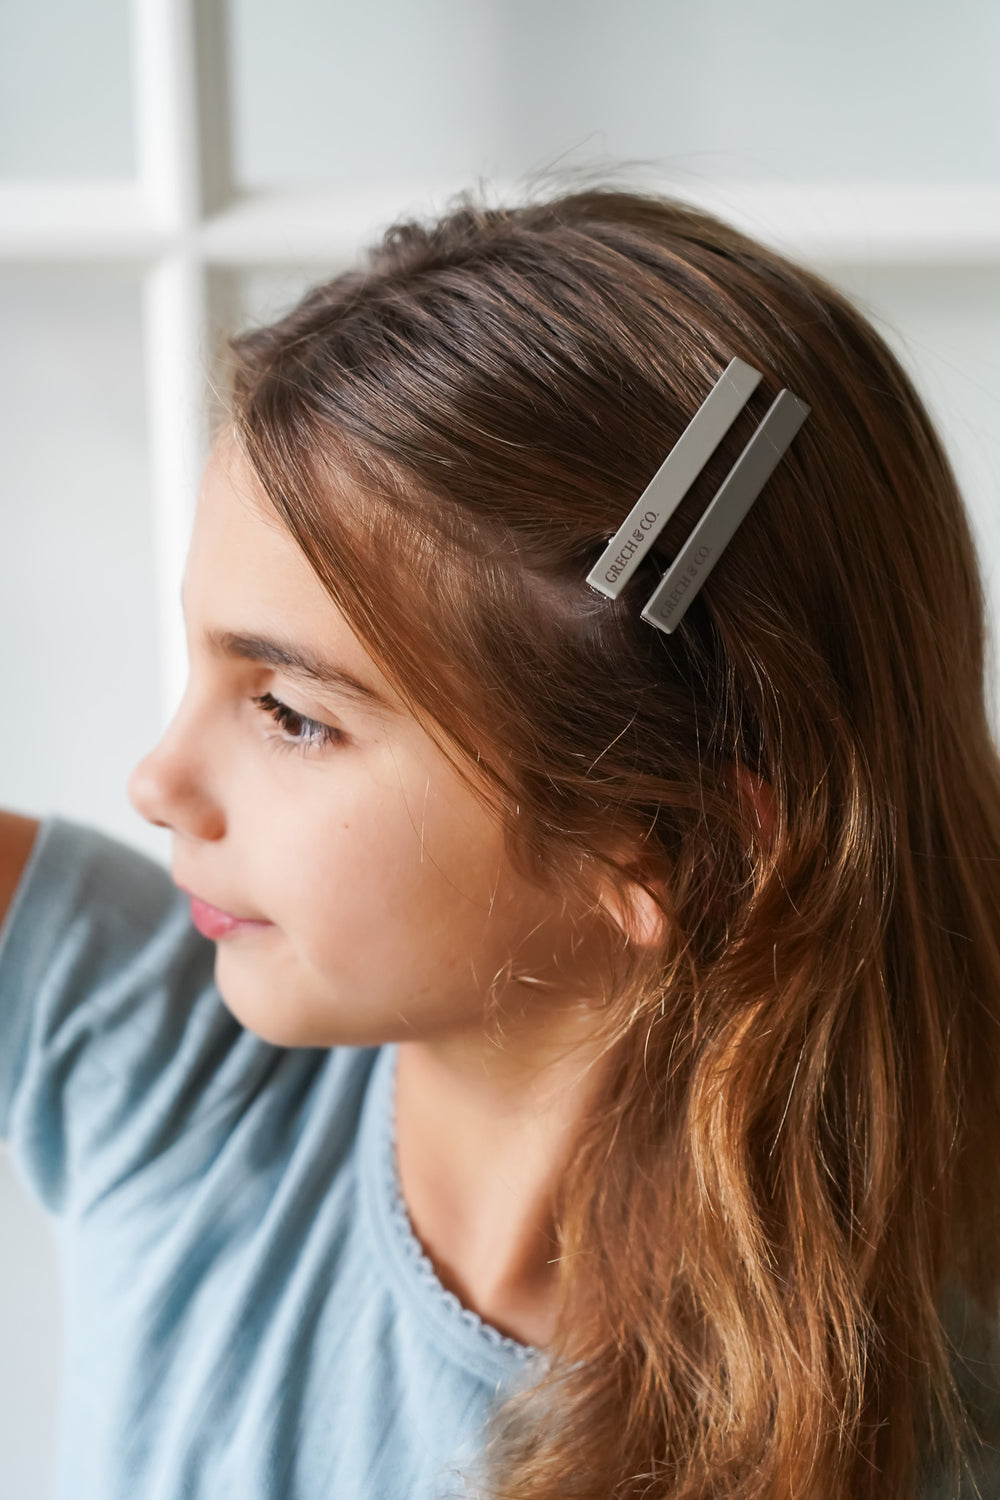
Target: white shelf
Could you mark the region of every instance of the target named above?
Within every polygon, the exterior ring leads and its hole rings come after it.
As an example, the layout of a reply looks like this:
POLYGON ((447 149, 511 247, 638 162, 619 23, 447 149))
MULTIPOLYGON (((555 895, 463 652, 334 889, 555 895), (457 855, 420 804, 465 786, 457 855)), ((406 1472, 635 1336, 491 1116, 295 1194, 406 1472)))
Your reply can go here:
MULTIPOLYGON (((135 183, 0 183, 0 260, 91 261, 154 261, 170 253, 219 267, 301 263, 337 263, 351 258, 362 245, 404 212, 430 213, 441 209, 462 184, 398 184, 357 195, 317 191, 273 192, 240 198, 218 212, 193 223, 187 214, 171 216, 135 183)), ((778 249, 811 261, 903 265, 1000 264, 1000 185, 833 184, 720 182, 710 186, 660 182, 657 187, 716 213, 778 249)), ((499 183, 490 196, 497 201, 518 197, 516 186, 499 183)))
POLYGON ((0 182, 0 259, 7 261, 105 262, 124 261, 148 262, 167 250, 171 235, 157 226, 147 200, 136 182, 46 182, 0 182))
POLYGON ((208 262, 221 267, 346 261, 390 223, 408 211, 419 214, 442 208, 459 185, 417 185, 410 183, 360 194, 340 194, 322 190, 266 193, 245 196, 203 222, 200 233, 200 250, 208 262))
MULTIPOLYGON (((1000 263, 1000 186, 831 185, 722 183, 696 189, 663 181, 656 186, 718 214, 771 245, 810 260, 903 264, 1000 263)), ((367 240, 403 212, 440 210, 459 185, 418 188, 410 184, 353 196, 320 192, 262 194, 242 199, 202 224, 200 249, 206 260, 218 265, 267 264, 347 260, 367 240)), ((516 187, 500 184, 491 196, 501 201, 517 197, 516 187)))
POLYGON ((684 194, 776 248, 807 260, 875 265, 954 265, 1000 263, 1000 185, 984 184, 784 183, 720 183, 700 194, 684 194))

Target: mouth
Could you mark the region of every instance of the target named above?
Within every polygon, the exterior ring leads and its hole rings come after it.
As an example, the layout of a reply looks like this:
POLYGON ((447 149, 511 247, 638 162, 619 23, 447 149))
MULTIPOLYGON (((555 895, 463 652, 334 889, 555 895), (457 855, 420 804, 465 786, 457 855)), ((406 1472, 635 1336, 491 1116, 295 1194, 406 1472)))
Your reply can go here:
POLYGON ((242 918, 205 902, 183 887, 178 886, 189 898, 190 902, 192 922, 203 935, 213 940, 238 934, 270 929, 274 924, 268 921, 242 918))

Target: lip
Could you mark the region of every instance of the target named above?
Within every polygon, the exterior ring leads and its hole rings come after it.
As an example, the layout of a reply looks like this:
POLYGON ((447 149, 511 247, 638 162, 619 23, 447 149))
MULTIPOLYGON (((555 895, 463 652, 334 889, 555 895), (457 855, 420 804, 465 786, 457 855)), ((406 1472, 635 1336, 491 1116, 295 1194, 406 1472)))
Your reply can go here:
POLYGON ((190 902, 192 922, 204 936, 214 940, 243 932, 258 931, 272 927, 274 924, 268 921, 252 919, 243 919, 203 901, 178 883, 178 888, 188 895, 190 902))

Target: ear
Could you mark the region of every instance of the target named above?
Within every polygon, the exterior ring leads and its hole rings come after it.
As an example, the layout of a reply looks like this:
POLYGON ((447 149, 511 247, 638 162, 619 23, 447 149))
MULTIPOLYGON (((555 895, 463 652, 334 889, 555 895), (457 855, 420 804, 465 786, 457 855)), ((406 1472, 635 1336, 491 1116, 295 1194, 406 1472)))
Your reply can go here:
MULTIPOLYGON (((603 881, 597 899, 629 941, 641 947, 657 947, 662 944, 666 918, 648 891, 633 881, 628 888, 631 910, 627 909, 608 880, 603 881)), ((766 844, 771 836, 775 819, 774 796, 770 783, 762 776, 741 764, 732 764, 724 779, 738 798, 749 805, 760 832, 761 842, 766 844)))

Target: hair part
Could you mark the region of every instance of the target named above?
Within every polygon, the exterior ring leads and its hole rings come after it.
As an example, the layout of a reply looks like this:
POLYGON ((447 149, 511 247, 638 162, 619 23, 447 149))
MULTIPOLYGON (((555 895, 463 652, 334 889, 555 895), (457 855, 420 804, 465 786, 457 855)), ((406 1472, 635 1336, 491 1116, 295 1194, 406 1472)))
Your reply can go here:
POLYGON ((825 280, 679 200, 607 187, 491 210, 465 197, 438 222, 395 224, 360 267, 316 287, 283 319, 233 339, 232 421, 264 494, 363 643, 446 753, 505 823, 512 860, 581 894, 610 879, 627 911, 641 890, 664 918, 658 946, 621 941, 599 986, 614 1068, 581 1137, 559 1199, 560 1317, 543 1376, 494 1414, 482 1492, 500 1500, 630 1497, 856 1500, 910 1497, 932 1449, 959 1466, 968 1443, 943 1311, 949 1286, 993 1309, 1000 1231, 995 1130, 1000 1102, 1000 764, 985 709, 985 604, 973 543, 951 465, 913 384, 869 322, 825 280), (641 605, 783 385, 813 410, 677 630, 668 638, 638 618, 641 605), (590 591, 585 574, 734 354, 763 372, 762 383, 617 601, 590 591), (743 774, 767 783, 775 815, 766 837, 740 787, 743 774))

